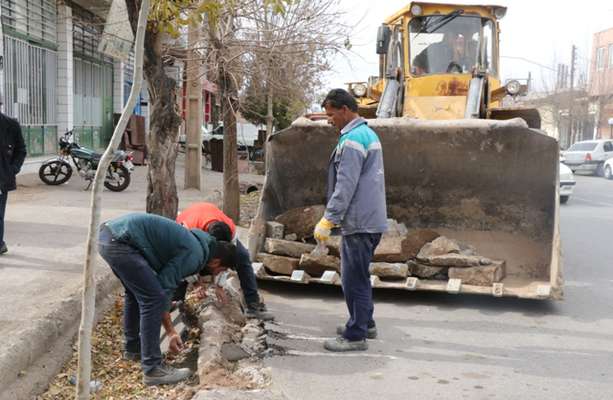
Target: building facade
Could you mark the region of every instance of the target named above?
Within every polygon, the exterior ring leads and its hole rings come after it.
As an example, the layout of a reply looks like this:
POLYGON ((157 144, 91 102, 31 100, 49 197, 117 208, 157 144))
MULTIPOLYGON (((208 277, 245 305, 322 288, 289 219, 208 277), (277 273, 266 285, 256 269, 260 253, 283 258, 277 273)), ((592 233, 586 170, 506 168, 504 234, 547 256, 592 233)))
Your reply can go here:
MULTIPOLYGON (((105 147, 113 133, 113 113, 121 112, 131 83, 131 70, 123 63, 97 52, 104 25, 104 20, 111 0, 77 0, 73 1, 39 0, 0 0, 0 86, 3 96, 3 113, 18 119, 22 126, 29 156, 56 153, 58 136, 72 129, 76 139, 81 145, 98 149, 105 147)), ((142 104, 146 104, 146 100, 139 104, 137 112, 144 112, 142 104)))
POLYGON ((594 138, 613 138, 613 28, 593 34, 592 54, 590 66, 590 76, 588 93, 590 98, 590 108, 595 111, 595 116, 594 138))

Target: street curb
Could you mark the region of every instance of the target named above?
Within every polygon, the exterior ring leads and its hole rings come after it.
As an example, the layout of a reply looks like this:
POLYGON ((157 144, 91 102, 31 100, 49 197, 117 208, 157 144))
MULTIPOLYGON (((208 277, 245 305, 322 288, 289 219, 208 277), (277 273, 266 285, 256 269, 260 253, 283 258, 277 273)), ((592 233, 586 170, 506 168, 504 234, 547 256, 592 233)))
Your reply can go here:
MULTIPOLYGON (((29 326, 24 327, 19 338, 13 343, 8 343, 0 355, 0 386, 3 390, 0 394, 0 400, 10 400, 29 399, 45 391, 50 381, 62 368, 71 357, 80 322, 81 310, 81 292, 80 288, 65 298, 45 317, 34 321, 29 326)), ((114 299, 113 294, 121 285, 110 270, 99 260, 96 266, 96 321, 112 306, 114 299)))

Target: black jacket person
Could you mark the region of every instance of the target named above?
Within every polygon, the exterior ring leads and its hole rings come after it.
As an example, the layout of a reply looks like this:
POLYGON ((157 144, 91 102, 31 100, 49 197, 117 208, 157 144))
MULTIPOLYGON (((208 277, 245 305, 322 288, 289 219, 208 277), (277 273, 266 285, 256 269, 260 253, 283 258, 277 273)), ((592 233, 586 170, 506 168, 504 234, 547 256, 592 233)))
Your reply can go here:
POLYGON ((6 253, 7 247, 4 241, 4 218, 7 201, 7 196, 8 192, 16 189, 16 175, 20 170, 26 155, 26 148, 19 123, 14 119, 8 117, 0 112, 0 254, 6 253))

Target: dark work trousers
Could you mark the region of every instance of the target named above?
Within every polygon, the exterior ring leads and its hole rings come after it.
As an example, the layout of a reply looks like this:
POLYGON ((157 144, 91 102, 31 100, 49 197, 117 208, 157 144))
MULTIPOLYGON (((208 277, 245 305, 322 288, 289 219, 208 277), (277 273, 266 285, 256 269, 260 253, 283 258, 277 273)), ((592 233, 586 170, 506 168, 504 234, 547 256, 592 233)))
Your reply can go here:
POLYGON ((125 341, 125 351, 141 354, 141 364, 143 371, 147 373, 160 364, 162 360, 160 345, 160 333, 163 313, 167 303, 167 297, 152 268, 138 250, 127 244, 113 239, 111 231, 104 225, 100 230, 99 243, 98 249, 100 254, 123 284, 125 293, 123 324, 125 341))
POLYGON ((247 304, 259 303, 259 296, 257 290, 257 286, 256 279, 248 251, 239 240, 236 240, 237 262, 236 271, 238 275, 242 291, 243 291, 245 300, 247 304))
POLYGON ((1 247, 4 243, 4 221, 7 202, 8 192, 4 191, 0 194, 0 245, 1 247))
POLYGON ((367 328, 375 325, 373 317, 374 308, 372 298, 372 289, 370 280, 369 267, 375 250, 381 238, 381 234, 359 233, 341 237, 341 278, 344 295, 350 316, 343 336, 347 339, 352 341, 366 339, 367 328))

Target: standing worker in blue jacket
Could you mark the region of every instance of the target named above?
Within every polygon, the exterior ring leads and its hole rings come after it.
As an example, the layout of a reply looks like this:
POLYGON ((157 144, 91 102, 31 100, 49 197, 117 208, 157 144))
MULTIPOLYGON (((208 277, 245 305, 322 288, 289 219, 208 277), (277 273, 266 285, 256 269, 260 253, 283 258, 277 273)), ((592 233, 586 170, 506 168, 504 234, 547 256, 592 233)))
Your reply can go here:
POLYGON ((201 272, 205 267, 213 276, 227 268, 234 268, 235 248, 232 244, 220 241, 199 229, 188 230, 174 221, 157 215, 140 213, 132 213, 109 221, 100 225, 99 252, 125 287, 124 322, 125 349, 124 358, 135 360, 140 359, 144 375, 143 382, 148 385, 171 384, 179 382, 190 377, 193 372, 186 368, 176 369, 163 364, 160 346, 160 332, 162 323, 169 338, 169 351, 178 352, 183 345, 182 340, 173 327, 169 313, 171 301, 176 288, 187 277, 201 272))
POLYGON ((373 315, 372 289, 370 281, 369 266, 382 234, 387 228, 384 169, 382 149, 378 136, 357 113, 358 108, 355 98, 343 89, 335 89, 330 91, 322 104, 330 123, 340 130, 340 139, 331 157, 328 172, 328 199, 325 214, 314 230, 315 239, 322 243, 328 240, 334 227, 340 227, 342 236, 341 249, 341 276, 342 286, 349 313, 349 319, 345 325, 337 328, 338 338, 325 341, 324 346, 329 351, 351 351, 368 349, 366 338, 375 338, 377 333, 373 315))

